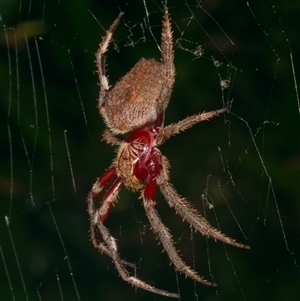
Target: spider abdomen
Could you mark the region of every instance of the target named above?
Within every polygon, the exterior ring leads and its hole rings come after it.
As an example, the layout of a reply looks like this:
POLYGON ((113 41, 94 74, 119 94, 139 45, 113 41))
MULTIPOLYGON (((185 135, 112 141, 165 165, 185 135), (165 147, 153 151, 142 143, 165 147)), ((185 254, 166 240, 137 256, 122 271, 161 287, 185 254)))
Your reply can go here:
POLYGON ((99 109, 109 128, 116 133, 124 133, 129 132, 147 125, 153 124, 157 118, 157 107, 160 93, 165 81, 165 76, 163 72, 164 68, 163 64, 153 59, 149 59, 141 58, 131 70, 123 77, 119 80, 111 90, 107 92, 104 98, 104 101, 99 109))

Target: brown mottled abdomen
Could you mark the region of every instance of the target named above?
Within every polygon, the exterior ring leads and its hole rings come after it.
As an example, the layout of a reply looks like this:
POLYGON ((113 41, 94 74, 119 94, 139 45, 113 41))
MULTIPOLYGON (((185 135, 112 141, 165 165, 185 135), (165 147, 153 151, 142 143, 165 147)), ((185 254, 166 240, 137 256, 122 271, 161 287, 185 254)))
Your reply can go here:
POLYGON ((109 127, 116 133, 124 133, 132 131, 145 125, 153 123, 157 117, 157 103, 160 92, 165 81, 165 77, 163 73, 164 68, 163 64, 153 59, 149 59, 141 58, 138 62, 125 76, 120 79, 110 91, 108 91, 104 99, 104 102, 100 109, 100 112, 109 127))

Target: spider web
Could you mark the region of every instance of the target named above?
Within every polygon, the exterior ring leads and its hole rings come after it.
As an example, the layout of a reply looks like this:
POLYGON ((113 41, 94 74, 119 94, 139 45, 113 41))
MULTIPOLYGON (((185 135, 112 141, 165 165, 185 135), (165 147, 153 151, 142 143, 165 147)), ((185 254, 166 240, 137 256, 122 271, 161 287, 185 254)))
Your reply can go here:
MULTIPOLYGON (((136 193, 123 191, 106 224, 118 241, 120 255, 137 266, 131 273, 159 288, 179 293, 182 300, 296 300, 299 290, 300 149, 299 56, 299 36, 296 28, 300 7, 296 1, 187 1, 167 1, 174 30, 176 81, 170 104, 166 112, 166 124, 178 121, 198 112, 218 109, 229 103, 232 112, 195 127, 171 139, 161 149, 171 162, 170 176, 173 186, 206 217, 210 223, 238 241, 251 245, 251 250, 237 249, 211 240, 193 232, 167 205, 161 196, 157 196, 157 209, 163 221, 170 229, 184 260, 208 280, 218 283, 216 288, 207 287, 177 274, 153 236, 136 193)), ((94 58, 101 37, 121 10, 126 13, 116 32, 106 61, 111 84, 126 73, 141 56, 159 58, 162 11, 163 3, 147 0, 131 1, 56 1, 0 1, 1 82, 1 209, 0 213, 1 231, 1 300, 112 300, 167 299, 131 287, 118 276, 109 258, 96 252, 89 240, 86 197, 94 181, 110 164, 115 154, 112 148, 100 141, 104 125, 97 111, 98 82, 94 58)))

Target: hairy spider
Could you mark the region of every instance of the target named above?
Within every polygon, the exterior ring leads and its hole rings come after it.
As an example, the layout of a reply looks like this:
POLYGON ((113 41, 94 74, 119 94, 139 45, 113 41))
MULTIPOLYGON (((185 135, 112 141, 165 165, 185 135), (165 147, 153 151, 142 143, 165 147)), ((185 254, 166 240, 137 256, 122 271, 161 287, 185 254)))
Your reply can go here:
POLYGON ((101 252, 111 257, 121 277, 126 281, 139 288, 170 297, 179 298, 178 294, 156 288, 131 275, 125 267, 132 265, 119 257, 116 240, 111 235, 103 223, 107 219, 110 208, 115 201, 120 190, 124 186, 135 191, 141 191, 144 209, 154 232, 158 237, 176 270, 198 282, 212 286, 216 285, 206 280, 185 264, 175 248, 169 231, 161 221, 155 208, 155 196, 157 184, 170 207, 174 207, 177 213, 195 229, 204 235, 234 246, 247 249, 248 247, 223 234, 218 230, 214 228, 184 199, 180 197, 169 182, 168 171, 168 161, 157 148, 172 136, 191 127, 200 122, 208 120, 222 113, 226 112, 226 108, 205 113, 201 113, 188 117, 181 121, 164 127, 164 113, 169 101, 174 81, 175 75, 172 34, 168 9, 165 8, 162 30, 161 53, 163 59, 159 62, 153 59, 141 58, 135 66, 111 88, 105 72, 105 55, 114 32, 123 14, 122 11, 113 23, 103 38, 96 56, 96 61, 100 80, 99 111, 104 119, 108 129, 104 131, 103 138, 107 143, 119 145, 117 156, 113 163, 95 183, 88 197, 88 209, 91 225, 91 239, 95 247, 101 252), (110 185, 103 197, 102 203, 99 208, 95 208, 94 200, 108 183, 110 185), (131 132, 125 139, 117 135, 131 132))

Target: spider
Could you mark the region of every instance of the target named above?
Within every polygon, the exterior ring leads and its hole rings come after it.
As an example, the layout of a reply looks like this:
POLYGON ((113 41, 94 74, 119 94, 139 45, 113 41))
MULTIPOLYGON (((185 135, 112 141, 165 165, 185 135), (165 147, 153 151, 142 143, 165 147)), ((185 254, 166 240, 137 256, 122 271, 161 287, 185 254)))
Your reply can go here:
POLYGON ((179 299, 179 294, 169 292, 155 287, 133 276, 128 272, 127 267, 133 265, 120 258, 117 247, 116 239, 110 234, 104 223, 108 216, 110 208, 114 203, 122 187, 141 192, 141 197, 146 214, 152 229, 162 244, 176 270, 195 281, 211 286, 217 285, 206 280, 195 271, 185 264, 175 247, 169 231, 162 222, 155 208, 155 197, 157 185, 169 205, 175 209, 177 213, 195 229, 204 235, 236 247, 248 249, 250 247, 237 242, 211 226, 208 221, 197 212, 184 198, 180 197, 169 181, 168 170, 168 161, 157 148, 168 139, 200 122, 208 120, 227 111, 227 108, 196 114, 176 123, 164 126, 164 113, 170 98, 175 76, 173 45, 170 18, 166 7, 162 24, 161 61, 150 59, 141 58, 131 70, 112 87, 109 85, 105 70, 105 56, 113 34, 124 12, 121 12, 105 34, 96 54, 96 60, 100 84, 100 91, 98 109, 108 128, 103 132, 103 138, 107 143, 118 146, 117 156, 112 164, 94 184, 88 196, 88 210, 91 225, 90 229, 92 243, 99 251, 111 257, 120 276, 127 282, 136 287, 158 294, 179 299), (105 193, 100 207, 95 208, 95 199, 107 185, 110 185, 105 193), (129 134, 125 139, 119 134, 129 134))

